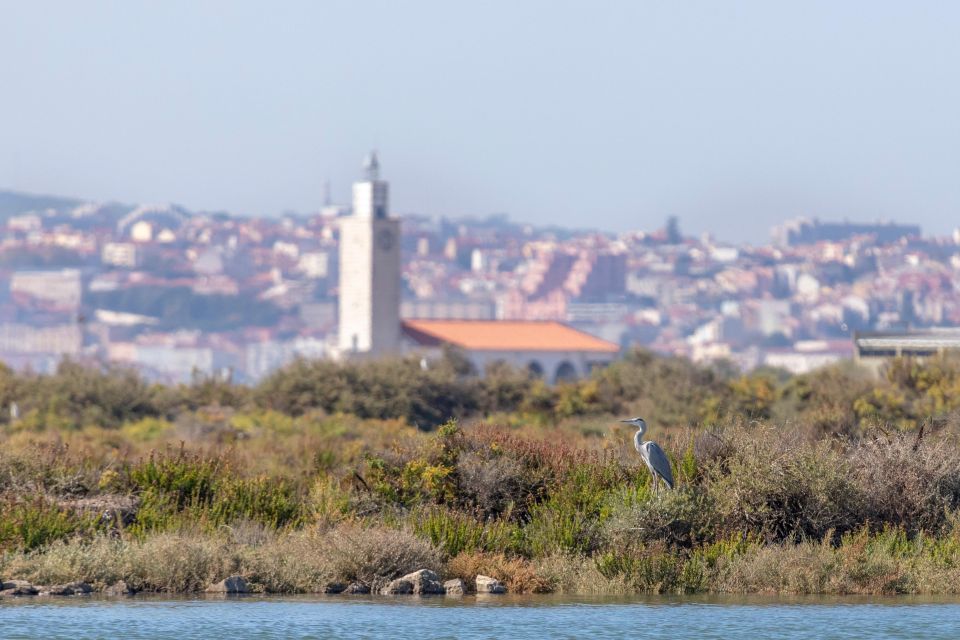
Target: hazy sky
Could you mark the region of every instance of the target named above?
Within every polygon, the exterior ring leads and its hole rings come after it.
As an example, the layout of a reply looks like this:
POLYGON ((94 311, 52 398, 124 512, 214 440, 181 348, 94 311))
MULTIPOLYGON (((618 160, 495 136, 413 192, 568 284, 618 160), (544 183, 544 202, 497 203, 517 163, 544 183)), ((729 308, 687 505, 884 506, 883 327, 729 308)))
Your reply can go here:
POLYGON ((708 2, 510 1, 269 2, 0 0, 0 188, 136 202, 177 202, 191 208, 273 215, 286 209, 309 211, 319 208, 327 179, 337 200, 345 200, 367 148, 377 147, 397 212, 458 215, 504 212, 517 220, 618 229, 658 227, 672 213, 686 232, 710 231, 725 239, 764 241, 772 224, 795 215, 917 221, 929 232, 947 232, 960 222, 960 3, 945 1, 708 2))

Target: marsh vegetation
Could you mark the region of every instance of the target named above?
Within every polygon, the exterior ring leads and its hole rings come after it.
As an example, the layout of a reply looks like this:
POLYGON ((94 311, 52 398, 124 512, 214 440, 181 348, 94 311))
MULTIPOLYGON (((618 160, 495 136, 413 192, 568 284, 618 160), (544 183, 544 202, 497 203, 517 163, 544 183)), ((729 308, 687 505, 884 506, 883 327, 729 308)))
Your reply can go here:
POLYGON ((81 580, 102 586, 123 580, 135 590, 189 592, 236 573, 267 593, 322 592, 332 584, 359 583, 374 587, 423 567, 448 577, 496 576, 514 592, 635 592, 960 593, 960 363, 945 358, 924 363, 895 360, 878 379, 845 364, 800 377, 764 370, 746 376, 639 352, 581 382, 553 387, 502 366, 479 379, 453 354, 431 371, 405 360, 351 366, 299 361, 253 388, 204 379, 179 387, 150 385, 128 370, 94 370, 66 362, 54 376, 34 376, 0 370, 0 406, 17 405, 19 416, 0 425, 0 577, 50 584, 81 580), (653 494, 647 471, 631 446, 632 431, 614 418, 643 414, 672 461, 677 490, 653 494))

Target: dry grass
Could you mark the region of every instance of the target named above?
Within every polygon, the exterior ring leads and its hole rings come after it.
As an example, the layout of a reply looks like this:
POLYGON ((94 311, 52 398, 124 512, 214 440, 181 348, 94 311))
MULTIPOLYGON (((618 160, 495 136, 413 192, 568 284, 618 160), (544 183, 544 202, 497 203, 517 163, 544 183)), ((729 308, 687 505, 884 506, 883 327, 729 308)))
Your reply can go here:
POLYGON ((380 527, 364 528, 353 525, 343 525, 325 532, 300 532, 258 539, 251 543, 234 540, 229 531, 218 537, 204 534, 156 534, 140 542, 101 537, 86 543, 62 542, 36 553, 7 553, 0 561, 0 571, 6 577, 25 579, 38 584, 53 584, 83 580, 102 587, 123 579, 136 590, 164 592, 196 592, 230 575, 243 574, 261 589, 270 592, 322 592, 331 583, 359 582, 375 589, 392 579, 419 569, 443 570, 439 552, 428 543, 405 532, 380 527))
POLYGON ((133 542, 101 537, 87 543, 58 543, 41 552, 5 556, 3 566, 6 575, 40 584, 53 584, 82 580, 98 586, 105 586, 124 579, 135 590, 171 592, 193 592, 202 590, 210 583, 230 574, 242 564, 238 548, 209 537, 168 534, 159 534, 143 542, 133 542))
POLYGON ((442 564, 440 552, 428 542, 407 532, 381 527, 363 528, 353 525, 342 525, 322 535, 321 553, 327 558, 335 578, 346 583, 358 582, 375 589, 393 579, 416 570, 425 569, 442 572, 442 564))
POLYGON ((711 578, 711 590, 742 593, 833 594, 931 594, 960 593, 960 533, 955 528, 950 534, 937 538, 922 536, 910 538, 904 530, 892 529, 876 534, 863 529, 844 537, 840 545, 814 541, 751 547, 746 553, 719 562, 711 578))
POLYGON ((599 594, 609 595, 634 593, 636 589, 622 576, 605 576, 600 572, 594 559, 587 556, 554 554, 535 561, 535 570, 540 579, 548 585, 550 592, 582 595, 599 594))

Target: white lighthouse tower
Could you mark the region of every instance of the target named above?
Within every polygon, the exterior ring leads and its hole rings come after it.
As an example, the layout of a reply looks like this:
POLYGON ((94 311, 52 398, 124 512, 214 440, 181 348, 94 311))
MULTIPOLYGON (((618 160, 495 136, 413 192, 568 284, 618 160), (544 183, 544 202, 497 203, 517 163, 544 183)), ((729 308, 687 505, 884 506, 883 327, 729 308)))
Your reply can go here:
POLYGON ((372 152, 364 162, 365 179, 353 185, 353 214, 340 220, 339 351, 342 357, 369 356, 373 357, 398 353, 400 349, 400 290, 401 282, 400 219, 388 217, 388 182, 379 179, 379 164, 376 152, 372 152))

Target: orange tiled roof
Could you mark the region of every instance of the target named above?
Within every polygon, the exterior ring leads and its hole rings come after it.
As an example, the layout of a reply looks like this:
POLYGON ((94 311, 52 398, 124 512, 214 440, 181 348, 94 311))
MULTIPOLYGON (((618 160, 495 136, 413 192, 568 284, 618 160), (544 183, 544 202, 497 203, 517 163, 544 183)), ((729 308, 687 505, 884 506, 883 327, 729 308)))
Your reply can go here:
POLYGON ((615 353, 620 350, 617 345, 554 321, 495 321, 473 320, 413 320, 403 320, 404 331, 416 341, 425 344, 449 343, 468 350, 507 351, 584 351, 608 353, 615 353))

